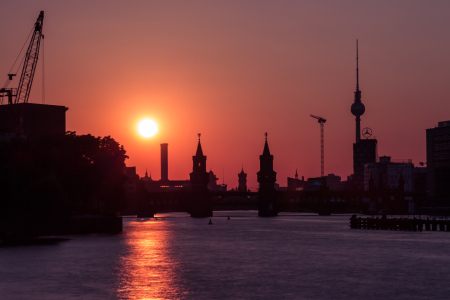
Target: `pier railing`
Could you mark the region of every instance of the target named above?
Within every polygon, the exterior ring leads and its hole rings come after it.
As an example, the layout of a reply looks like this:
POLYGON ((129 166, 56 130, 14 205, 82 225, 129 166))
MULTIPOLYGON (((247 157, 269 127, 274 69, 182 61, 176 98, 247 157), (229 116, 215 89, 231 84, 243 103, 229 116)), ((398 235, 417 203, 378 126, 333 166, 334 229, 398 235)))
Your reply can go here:
POLYGON ((450 232, 450 220, 423 219, 419 219, 415 218, 411 219, 403 218, 389 218, 384 217, 380 218, 368 218, 357 217, 354 214, 350 219, 350 229, 361 229, 384 230, 392 230, 415 231, 421 231, 425 230, 430 231, 445 231, 450 232))

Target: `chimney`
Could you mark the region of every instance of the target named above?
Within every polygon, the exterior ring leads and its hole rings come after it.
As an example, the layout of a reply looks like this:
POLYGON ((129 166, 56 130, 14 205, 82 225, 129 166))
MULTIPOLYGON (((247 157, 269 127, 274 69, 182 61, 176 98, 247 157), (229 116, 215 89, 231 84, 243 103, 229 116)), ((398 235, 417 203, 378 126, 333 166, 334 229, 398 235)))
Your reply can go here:
POLYGON ((167 143, 163 143, 162 145, 161 143, 161 180, 164 181, 168 181, 168 145, 167 143))

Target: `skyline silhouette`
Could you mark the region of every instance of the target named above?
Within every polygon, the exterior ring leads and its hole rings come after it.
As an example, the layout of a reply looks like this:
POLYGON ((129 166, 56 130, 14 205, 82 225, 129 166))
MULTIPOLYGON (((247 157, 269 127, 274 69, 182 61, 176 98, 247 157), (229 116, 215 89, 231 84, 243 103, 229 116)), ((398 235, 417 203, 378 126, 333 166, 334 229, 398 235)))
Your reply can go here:
POLYGON ((320 176, 320 130, 308 115, 315 114, 328 119, 325 134, 325 174, 333 173, 344 178, 352 173, 352 144, 354 140, 354 118, 349 109, 354 100, 355 80, 355 40, 359 38, 359 64, 362 99, 366 109, 361 122, 361 129, 369 126, 378 142, 378 154, 398 159, 412 159, 413 163, 425 162, 425 131, 448 119, 450 89, 446 82, 450 71, 449 42, 442 38, 448 35, 450 22, 445 13, 450 7, 446 2, 423 3, 418 1, 399 1, 391 4, 342 2, 304 3, 287 2, 282 4, 266 1, 239 3, 184 2, 116 4, 105 9, 106 2, 66 4, 47 1, 25 5, 19 1, 4 4, 4 10, 16 12, 4 16, 0 30, 2 59, 0 65, 4 79, 26 38, 40 10, 44 10, 46 15, 42 56, 38 63, 29 103, 42 103, 42 62, 45 66, 45 103, 69 107, 67 114, 67 130, 98 136, 112 136, 125 147, 129 156, 127 166, 136 166, 139 175, 143 176, 146 169, 156 178, 160 177, 160 143, 171 144, 169 172, 171 179, 186 179, 191 169, 191 149, 195 148, 195 133, 202 132, 202 145, 208 156, 208 167, 225 176, 225 182, 230 187, 238 187, 237 177, 243 162, 248 178, 248 188, 255 188, 262 133, 269 132, 279 185, 286 185, 286 178, 298 174, 307 178, 320 176), (145 117, 153 118, 159 124, 160 132, 150 140, 137 135, 136 125, 145 117))

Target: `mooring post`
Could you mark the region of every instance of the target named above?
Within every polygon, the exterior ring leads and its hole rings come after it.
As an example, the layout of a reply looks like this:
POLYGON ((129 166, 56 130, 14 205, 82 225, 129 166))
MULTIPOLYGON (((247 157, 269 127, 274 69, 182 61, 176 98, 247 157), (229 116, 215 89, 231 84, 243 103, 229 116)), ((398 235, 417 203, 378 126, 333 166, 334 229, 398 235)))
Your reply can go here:
POLYGON ((425 230, 430 231, 430 221, 428 217, 425 223, 425 230))

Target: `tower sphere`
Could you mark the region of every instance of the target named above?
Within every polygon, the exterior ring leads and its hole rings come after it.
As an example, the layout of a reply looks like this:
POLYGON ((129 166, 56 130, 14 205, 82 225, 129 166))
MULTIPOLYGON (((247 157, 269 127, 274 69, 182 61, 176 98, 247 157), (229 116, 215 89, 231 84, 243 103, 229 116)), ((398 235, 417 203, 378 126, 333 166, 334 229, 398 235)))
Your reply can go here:
POLYGON ((365 105, 360 102, 358 103, 353 103, 351 107, 351 113, 356 116, 360 116, 364 114, 365 110, 365 105))

